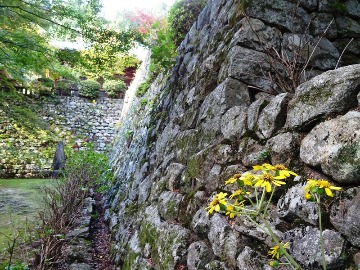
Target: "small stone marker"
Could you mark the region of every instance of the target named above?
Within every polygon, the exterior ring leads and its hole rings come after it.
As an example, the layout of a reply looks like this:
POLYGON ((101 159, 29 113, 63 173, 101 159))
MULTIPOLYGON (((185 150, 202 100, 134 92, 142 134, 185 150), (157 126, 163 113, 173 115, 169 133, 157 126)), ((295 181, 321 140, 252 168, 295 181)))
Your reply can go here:
POLYGON ((60 141, 57 146, 56 149, 53 161, 53 166, 52 164, 53 169, 53 173, 52 176, 55 177, 57 176, 59 172, 64 166, 66 158, 64 149, 64 145, 63 141, 60 141))

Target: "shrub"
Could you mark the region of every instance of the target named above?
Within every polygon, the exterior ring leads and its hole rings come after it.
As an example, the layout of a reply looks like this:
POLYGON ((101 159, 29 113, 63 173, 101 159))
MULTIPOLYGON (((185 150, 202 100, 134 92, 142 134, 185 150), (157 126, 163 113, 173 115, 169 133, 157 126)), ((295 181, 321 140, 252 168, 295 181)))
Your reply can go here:
POLYGON ((117 96, 117 93, 122 92, 124 92, 126 88, 126 84, 123 81, 119 80, 109 80, 104 83, 103 87, 109 97, 113 97, 117 96))
POLYGON ((100 84, 97 82, 93 80, 83 80, 85 81, 80 81, 79 86, 79 95, 88 98, 94 98, 98 97, 100 88, 100 84))
POLYGON ((60 90, 63 94, 70 94, 71 89, 76 83, 76 81, 70 80, 62 79, 58 81, 56 85, 56 89, 60 90))
POLYGON ((37 251, 36 255, 39 259, 34 266, 38 269, 51 269, 52 264, 58 260, 61 252, 65 234, 78 223, 78 219, 82 214, 85 199, 88 195, 89 188, 98 188, 102 180, 110 184, 114 178, 108 164, 106 155, 95 152, 93 145, 88 144, 80 151, 76 151, 66 148, 66 155, 67 158, 62 178, 52 185, 43 189, 44 197, 44 209, 40 211, 40 225, 37 229, 37 233, 40 236, 38 241, 41 247, 37 251))
POLYGON ((169 13, 169 17, 168 17, 171 30, 173 33, 173 39, 176 46, 179 46, 183 39, 190 29, 207 2, 206 0, 180 0, 175 3, 171 8, 169 13))
POLYGON ((46 78, 38 78, 38 81, 42 83, 41 84, 47 87, 48 87, 52 88, 54 85, 54 81, 52 79, 46 78))
POLYGON ((30 83, 30 89, 36 94, 42 96, 50 96, 52 93, 51 88, 53 87, 46 86, 46 84, 48 85, 51 83, 45 83, 45 84, 41 81, 37 80, 30 83))

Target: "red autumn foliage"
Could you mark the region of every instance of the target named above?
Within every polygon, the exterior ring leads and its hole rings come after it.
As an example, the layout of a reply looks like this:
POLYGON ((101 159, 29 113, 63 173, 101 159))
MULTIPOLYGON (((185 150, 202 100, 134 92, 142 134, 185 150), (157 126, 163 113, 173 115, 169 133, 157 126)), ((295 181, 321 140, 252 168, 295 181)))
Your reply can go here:
POLYGON ((127 14, 127 18, 134 24, 136 29, 142 34, 146 34, 150 32, 151 27, 155 22, 160 20, 160 18, 152 14, 148 11, 144 10, 137 10, 133 13, 127 14))

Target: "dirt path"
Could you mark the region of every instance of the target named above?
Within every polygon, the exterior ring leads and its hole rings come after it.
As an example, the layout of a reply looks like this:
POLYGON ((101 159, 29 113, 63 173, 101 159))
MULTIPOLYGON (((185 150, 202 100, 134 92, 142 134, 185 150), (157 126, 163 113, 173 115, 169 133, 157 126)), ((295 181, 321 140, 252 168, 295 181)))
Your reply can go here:
POLYGON ((111 261, 110 256, 111 245, 110 240, 110 233, 104 217, 104 210, 101 203, 101 194, 94 194, 95 203, 94 208, 95 218, 92 218, 90 225, 90 238, 92 242, 92 260, 90 264, 93 270, 114 270, 115 268, 111 261))

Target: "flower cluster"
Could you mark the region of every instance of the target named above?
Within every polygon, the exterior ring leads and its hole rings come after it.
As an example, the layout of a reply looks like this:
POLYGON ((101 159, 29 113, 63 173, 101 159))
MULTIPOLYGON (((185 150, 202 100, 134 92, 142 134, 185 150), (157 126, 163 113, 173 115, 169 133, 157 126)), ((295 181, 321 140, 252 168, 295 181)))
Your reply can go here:
MULTIPOLYGON (((278 164, 274 166, 266 163, 261 165, 253 166, 253 172, 246 172, 242 174, 235 174, 224 183, 227 185, 232 185, 236 183, 237 187, 228 198, 228 193, 221 192, 215 195, 212 201, 206 209, 210 215, 215 211, 220 212, 222 211, 231 218, 238 216, 244 213, 245 201, 249 199, 250 191, 255 190, 256 194, 258 188, 262 188, 264 193, 274 191, 275 186, 286 185, 285 179, 292 176, 296 176, 297 174, 287 169, 284 165, 278 164)), ((263 200, 261 201, 256 200, 256 205, 261 208, 263 200)))
POLYGON ((289 242, 288 242, 284 244, 283 245, 281 241, 282 248, 280 245, 275 245, 274 247, 270 248, 270 252, 269 250, 268 255, 269 255, 273 258, 279 259, 284 253, 284 249, 288 249, 290 246, 289 242))
MULTIPOLYGON (((276 236, 272 230, 267 219, 271 200, 276 188, 286 184, 286 178, 298 175, 281 164, 273 165, 264 162, 264 164, 253 166, 253 170, 242 174, 234 174, 232 177, 225 181, 225 185, 232 185, 230 194, 222 192, 215 195, 209 206, 204 209, 211 215, 214 211, 222 213, 231 218, 242 215, 252 223, 262 229, 264 224, 269 234, 277 245, 271 247, 268 253, 272 258, 270 262, 270 266, 275 267, 282 265, 291 265, 293 269, 301 269, 301 267, 286 250, 289 249, 289 243, 283 244, 276 236), (271 193, 269 197, 267 193, 271 193)), ((321 179, 319 180, 309 179, 304 190, 304 197, 309 200, 315 201, 318 205, 320 238, 324 269, 326 265, 322 235, 321 210, 320 203, 321 195, 334 196, 333 191, 341 190, 341 187, 332 186, 327 180, 321 179)))
POLYGON ((305 191, 304 196, 307 200, 315 200, 314 196, 316 196, 315 194, 319 195, 323 195, 325 194, 330 197, 334 197, 332 190, 336 190, 338 191, 342 189, 340 187, 332 186, 328 181, 324 179, 316 180, 312 179, 308 179, 308 183, 305 187, 305 191))

